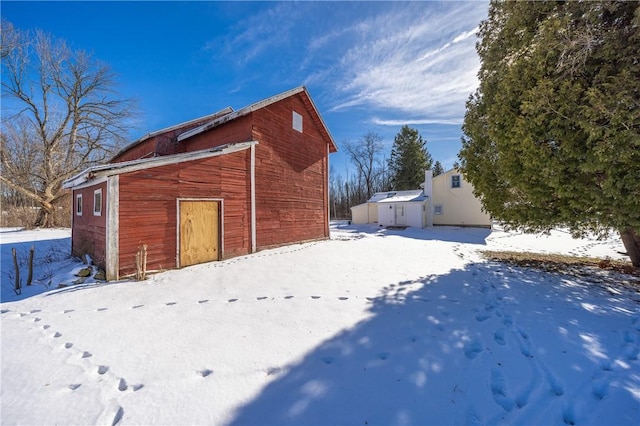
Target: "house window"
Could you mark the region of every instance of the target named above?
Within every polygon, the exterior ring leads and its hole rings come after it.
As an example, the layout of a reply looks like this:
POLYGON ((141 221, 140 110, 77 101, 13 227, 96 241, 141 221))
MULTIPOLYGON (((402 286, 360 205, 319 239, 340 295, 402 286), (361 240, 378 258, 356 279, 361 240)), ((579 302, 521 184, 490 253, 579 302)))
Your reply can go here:
POLYGON ((101 216, 102 214, 102 189, 98 189, 94 191, 94 207, 93 212, 94 216, 101 216))
POLYGON ((78 216, 82 216, 82 194, 77 194, 76 197, 76 215, 78 216))
POLYGON ((451 188, 460 188, 461 186, 461 179, 460 175, 452 175, 451 178, 451 188))
POLYGON ((434 205, 434 214, 437 215, 442 215, 443 210, 443 206, 441 205, 434 205))
POLYGON ((303 117, 299 114, 297 112, 293 111, 293 129, 301 133, 303 132, 303 117))

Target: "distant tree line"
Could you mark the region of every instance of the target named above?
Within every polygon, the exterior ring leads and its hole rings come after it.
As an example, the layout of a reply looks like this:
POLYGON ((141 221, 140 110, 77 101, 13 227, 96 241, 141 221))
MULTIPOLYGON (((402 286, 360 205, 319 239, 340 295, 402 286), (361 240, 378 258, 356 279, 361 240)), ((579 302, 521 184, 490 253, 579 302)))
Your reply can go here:
POLYGON ((401 190, 419 189, 424 180, 424 172, 429 169, 434 169, 434 176, 444 172, 442 164, 438 161, 434 162, 426 146, 426 142, 418 131, 404 125, 395 137, 390 159, 386 159, 383 155, 383 145, 381 136, 370 131, 356 141, 345 142, 343 148, 347 153, 353 168, 353 172, 343 176, 335 171, 333 167, 330 172, 330 206, 332 219, 351 219, 351 213, 350 208, 365 202, 378 192, 401 190))

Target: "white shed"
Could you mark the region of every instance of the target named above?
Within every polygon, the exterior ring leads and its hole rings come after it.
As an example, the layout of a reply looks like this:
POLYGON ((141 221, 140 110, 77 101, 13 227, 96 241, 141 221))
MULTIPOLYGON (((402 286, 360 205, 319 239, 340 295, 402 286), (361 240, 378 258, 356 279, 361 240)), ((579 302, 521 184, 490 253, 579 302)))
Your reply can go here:
POLYGON ((376 193, 365 203, 352 207, 352 219, 354 224, 371 223, 378 223, 382 226, 407 226, 423 228, 427 225, 428 213, 428 197, 424 195, 423 190, 411 190, 409 191, 393 191, 376 193))

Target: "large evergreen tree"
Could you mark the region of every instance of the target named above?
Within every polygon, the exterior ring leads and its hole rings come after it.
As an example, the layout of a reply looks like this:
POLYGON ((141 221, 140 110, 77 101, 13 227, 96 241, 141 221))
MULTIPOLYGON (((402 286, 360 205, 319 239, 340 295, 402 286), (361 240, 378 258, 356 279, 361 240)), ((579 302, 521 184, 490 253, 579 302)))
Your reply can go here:
POLYGON ((432 167, 433 160, 426 147, 426 143, 419 134, 417 130, 411 128, 405 125, 395 137, 390 159, 389 160, 389 169, 391 176, 391 184, 394 190, 406 190, 419 188, 419 185, 424 182, 424 172, 432 167))
POLYGON ((462 169, 489 213, 509 226, 531 231, 547 230, 556 226, 566 226, 576 235, 591 231, 602 234, 613 228, 618 230, 634 265, 640 267, 640 11, 639 2, 491 2, 488 19, 481 24, 477 49, 481 60, 480 85, 468 102, 463 128, 463 147, 459 155, 462 169))

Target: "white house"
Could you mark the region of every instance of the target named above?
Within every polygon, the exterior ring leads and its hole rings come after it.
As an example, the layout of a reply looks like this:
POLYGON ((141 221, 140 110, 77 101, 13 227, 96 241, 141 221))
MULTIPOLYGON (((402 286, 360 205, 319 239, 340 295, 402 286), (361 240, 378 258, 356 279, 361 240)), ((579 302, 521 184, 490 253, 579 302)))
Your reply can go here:
POLYGON ((437 176, 432 179, 432 203, 433 225, 446 225, 480 227, 491 227, 491 216, 482 210, 482 203, 473 193, 473 188, 472 184, 465 180, 463 175, 455 168, 437 176))
POLYGON ((365 203, 352 207, 352 222, 356 224, 377 223, 381 226, 407 226, 423 228, 427 226, 440 225, 486 227, 491 227, 491 219, 489 215, 483 212, 480 200, 473 195, 473 187, 457 169, 452 169, 433 178, 431 169, 425 172, 425 180, 422 190, 394 191, 376 193, 365 203))

